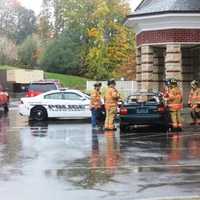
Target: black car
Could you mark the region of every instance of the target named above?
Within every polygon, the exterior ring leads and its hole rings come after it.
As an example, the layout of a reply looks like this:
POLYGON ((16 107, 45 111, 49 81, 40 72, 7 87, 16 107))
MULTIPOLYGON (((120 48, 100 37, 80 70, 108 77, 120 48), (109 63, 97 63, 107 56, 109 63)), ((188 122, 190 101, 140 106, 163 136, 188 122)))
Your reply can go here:
POLYGON ((169 117, 168 111, 164 103, 164 100, 161 95, 160 95, 156 93, 140 93, 142 92, 128 96, 128 97, 122 106, 120 110, 120 130, 122 131, 126 131, 131 127, 144 126, 144 125, 156 127, 165 131, 168 130, 169 126, 169 117))

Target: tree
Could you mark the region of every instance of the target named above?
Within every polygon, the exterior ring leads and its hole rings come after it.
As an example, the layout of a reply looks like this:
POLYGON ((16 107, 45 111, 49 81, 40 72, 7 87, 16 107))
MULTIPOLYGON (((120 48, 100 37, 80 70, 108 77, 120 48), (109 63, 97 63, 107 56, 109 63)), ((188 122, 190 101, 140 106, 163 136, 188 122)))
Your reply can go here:
POLYGON ((108 52, 108 47, 106 42, 105 33, 104 26, 105 28, 105 18, 108 14, 109 13, 109 9, 105 2, 101 1, 100 4, 97 4, 97 9, 94 13, 92 17, 95 21, 97 21, 96 27, 92 27, 88 32, 88 34, 90 41, 90 46, 89 51, 87 57, 88 70, 88 74, 90 77, 94 77, 94 79, 100 79, 105 78, 105 79, 109 78, 110 74, 112 70, 109 65, 109 61, 107 56, 108 52))
MULTIPOLYGON (((45 62, 42 63, 48 66, 46 68, 57 71, 59 62, 57 56, 49 62, 47 55, 53 56, 53 52, 58 55, 56 50, 49 50, 54 47, 64 48, 59 52, 64 56, 65 55, 71 60, 76 61, 76 68, 74 64, 72 69, 78 69, 87 76, 94 79, 107 79, 114 76, 118 78, 120 67, 133 64, 134 68, 134 35, 128 28, 123 25, 123 21, 130 10, 128 5, 125 0, 48 0, 43 0, 46 5, 44 10, 46 13, 46 18, 49 14, 49 20, 55 19, 53 21, 53 29, 55 33, 55 41, 47 48, 45 62), (66 44, 61 44, 61 38, 64 38, 62 40, 66 42, 66 44), (74 33, 77 37, 74 43, 74 33), (70 49, 77 53, 70 53, 70 49), (76 49, 77 43, 79 46, 79 50, 76 49), (53 61, 57 60, 56 63, 53 61)), ((65 68, 64 72, 69 72, 67 63, 61 59, 59 70, 60 72, 62 67, 65 68)))
POLYGON ((134 51, 134 36, 132 32, 128 28, 123 25, 123 20, 128 13, 128 5, 121 0, 94 0, 97 9, 91 17, 95 22, 94 26, 89 29, 88 34, 90 44, 89 51, 87 58, 88 69, 89 75, 97 79, 106 79, 114 76, 118 76, 117 72, 120 67, 130 62, 130 58, 134 51))
POLYGON ((121 66, 128 62, 128 58, 130 53, 132 54, 134 47, 134 42, 133 35, 130 30, 126 28, 123 24, 123 20, 130 10, 128 4, 123 0, 63 0, 65 29, 72 29, 75 27, 79 27, 79 32, 81 33, 82 43, 82 56, 84 60, 83 64, 85 65, 81 66, 86 68, 87 76, 96 79, 106 79, 112 77, 118 73, 114 72, 121 66), (120 37, 123 37, 123 40, 120 40, 120 37))
POLYGON ((115 27, 116 33, 112 38, 108 47, 108 55, 109 59, 113 65, 113 69, 114 69, 112 74, 113 76, 118 78, 122 77, 126 77, 127 79, 131 79, 135 78, 135 69, 136 64, 135 57, 135 48, 134 33, 131 31, 126 27, 119 25, 115 24, 115 27))
POLYGON ((32 34, 35 30, 36 26, 36 18, 33 11, 25 8, 20 5, 17 0, 1 0, 0 3, 0 33, 15 41, 17 43, 21 43, 27 36, 32 34))
POLYGON ((38 34, 40 38, 43 43, 44 46, 46 46, 51 37, 51 28, 49 24, 48 19, 46 16, 40 16, 39 18, 39 22, 37 28, 37 34, 38 34))
POLYGON ((36 66, 37 62, 37 53, 38 49, 36 40, 31 36, 29 36, 18 48, 18 57, 20 64, 22 64, 26 66, 27 68, 36 66))
MULTIPOLYGON (((44 0, 43 3, 45 3, 42 14, 52 16, 51 10, 56 11, 55 4, 57 8, 57 12, 53 12, 53 16, 58 15, 54 19, 56 20, 53 25, 53 29, 55 34, 54 37, 56 41, 48 47, 46 52, 42 60, 43 65, 48 65, 45 67, 51 70, 55 71, 59 69, 59 71, 68 72, 72 71, 72 73, 83 74, 86 70, 85 64, 85 60, 87 52, 88 47, 87 38, 87 24, 89 23, 88 16, 93 12, 88 13, 90 6, 89 1, 83 0, 59 0, 61 1, 55 0, 51 0, 47 2, 44 0), (58 55, 57 52, 63 52, 63 56, 61 57, 67 56, 68 62, 63 62, 63 60, 59 63, 60 67, 58 69, 58 65, 53 66, 54 60, 52 59, 48 60, 49 57, 47 55, 51 54, 55 51, 55 55, 58 55), (59 48, 59 51, 55 50, 55 48, 52 51, 51 48, 55 44, 61 48, 65 48, 61 51, 59 48), (62 45, 59 38, 63 38, 63 41, 66 41, 66 44, 62 45), (77 63, 70 66, 74 67, 68 67, 69 65, 68 63, 77 63), (75 53, 71 51, 74 49, 75 53), (69 61, 73 59, 73 62, 69 61), (62 66, 64 69, 62 70, 62 66), (73 69, 74 70, 68 70, 73 69), (76 70, 79 69, 79 71, 76 70), (52 8, 53 5, 53 10, 52 8)), ((54 59, 58 60, 57 58, 54 59)), ((58 62, 55 63, 58 64, 58 62)))
POLYGON ((62 34, 56 39, 52 42, 49 45, 44 53, 44 54, 41 60, 41 66, 44 66, 44 69, 48 71, 54 72, 58 72, 63 73, 72 74, 76 75, 81 74, 80 63, 80 54, 81 56, 80 50, 81 52, 80 45, 80 36, 78 32, 69 32, 67 31, 62 34))
POLYGON ((48 26, 51 27, 51 32, 54 32, 54 35, 58 35, 64 31, 64 19, 63 15, 64 11, 63 3, 61 2, 64 0, 43 0, 42 9, 42 10, 40 15, 48 20, 48 26))
POLYGON ((4 65, 5 64, 15 64, 17 59, 17 49, 16 45, 13 41, 9 39, 5 36, 1 35, 0 38, 1 38, 0 43, 0 64, 4 65))
POLYGON ((33 11, 25 8, 21 6, 20 6, 18 7, 17 8, 17 17, 18 23, 17 21, 16 28, 15 39, 17 44, 21 43, 22 42, 30 35, 36 31, 36 19, 35 15, 33 11))

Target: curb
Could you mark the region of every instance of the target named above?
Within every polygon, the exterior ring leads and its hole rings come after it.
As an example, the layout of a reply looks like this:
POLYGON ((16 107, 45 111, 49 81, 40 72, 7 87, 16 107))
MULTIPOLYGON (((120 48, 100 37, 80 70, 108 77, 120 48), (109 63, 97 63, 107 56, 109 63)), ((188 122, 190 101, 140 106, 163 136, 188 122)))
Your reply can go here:
POLYGON ((192 196, 190 197, 185 196, 181 197, 172 197, 158 198, 151 198, 139 199, 142 200, 200 200, 200 196, 192 196))

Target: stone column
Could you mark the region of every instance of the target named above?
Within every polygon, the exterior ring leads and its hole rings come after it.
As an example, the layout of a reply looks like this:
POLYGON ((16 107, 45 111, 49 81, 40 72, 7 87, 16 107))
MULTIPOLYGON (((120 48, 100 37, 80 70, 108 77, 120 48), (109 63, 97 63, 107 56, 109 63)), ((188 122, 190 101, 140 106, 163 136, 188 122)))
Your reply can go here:
POLYGON ((166 79, 174 78, 179 81, 179 84, 182 89, 182 83, 183 79, 182 74, 182 60, 181 45, 177 44, 169 44, 166 49, 165 66, 165 73, 166 79))
POLYGON ((193 75, 193 79, 198 80, 199 80, 200 74, 200 55, 199 57, 200 53, 200 51, 197 47, 197 49, 193 49, 192 53, 193 55, 193 69, 194 73, 193 75))
POLYGON ((137 88, 138 91, 141 90, 141 48, 137 48, 136 51, 136 74, 137 88))
POLYGON ((153 53, 153 48, 150 46, 146 45, 141 47, 141 91, 145 92, 154 90, 153 89, 153 66, 154 62, 153 53))
POLYGON ((184 94, 187 98, 188 96, 191 88, 190 84, 191 82, 194 78, 194 70, 193 66, 194 58, 195 57, 193 53, 191 48, 183 48, 182 51, 182 67, 183 83, 183 88, 184 94))
POLYGON ((160 55, 161 53, 158 47, 157 50, 155 47, 154 49, 154 59, 153 74, 153 91, 157 92, 158 91, 160 90, 160 84, 159 86, 160 78, 160 59, 161 55, 160 55))

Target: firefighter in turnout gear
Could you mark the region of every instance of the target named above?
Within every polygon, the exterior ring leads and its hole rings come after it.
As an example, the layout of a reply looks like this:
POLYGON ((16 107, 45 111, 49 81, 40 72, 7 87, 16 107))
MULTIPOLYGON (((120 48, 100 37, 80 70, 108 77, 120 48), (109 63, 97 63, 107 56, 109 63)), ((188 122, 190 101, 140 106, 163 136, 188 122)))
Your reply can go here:
POLYGON ((176 80, 174 79, 170 79, 169 81, 170 85, 169 83, 168 93, 166 97, 167 104, 169 111, 170 116, 171 126, 173 130, 182 130, 181 109, 182 111, 183 105, 183 100, 182 93, 180 89, 176 80))
POLYGON ((115 118, 117 113, 118 102, 120 99, 120 95, 116 88, 115 89, 116 84, 115 80, 109 80, 108 83, 108 87, 105 94, 105 103, 106 115, 105 124, 104 126, 105 130, 116 130, 115 126, 114 125, 115 118))
POLYGON ((90 106, 92 114, 92 119, 91 117, 92 124, 92 128, 94 129, 98 129, 98 120, 101 110, 102 103, 101 98, 101 93, 100 91, 101 87, 101 83, 95 83, 94 85, 94 89, 91 93, 90 106))
POLYGON ((188 104, 191 108, 191 115, 193 122, 190 124, 193 125, 200 124, 200 93, 199 82, 195 80, 191 82, 191 90, 189 96, 188 104))

